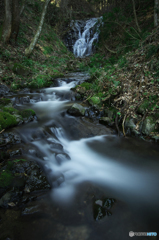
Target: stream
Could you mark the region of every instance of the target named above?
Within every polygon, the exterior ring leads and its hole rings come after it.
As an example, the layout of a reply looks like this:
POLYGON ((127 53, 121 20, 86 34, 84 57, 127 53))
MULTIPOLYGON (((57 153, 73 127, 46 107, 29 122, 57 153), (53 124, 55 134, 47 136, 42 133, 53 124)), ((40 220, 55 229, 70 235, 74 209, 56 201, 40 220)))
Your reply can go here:
MULTIPOLYGON (((85 73, 72 73, 56 81, 56 87, 52 87, 30 92, 22 92, 18 96, 29 96, 30 102, 23 104, 16 104, 18 109, 32 108, 36 113, 37 119, 29 123, 17 127, 14 129, 20 136, 23 142, 19 145, 22 150, 22 157, 32 161, 36 161, 42 168, 51 186, 50 190, 38 193, 36 200, 29 202, 26 207, 33 210, 28 213, 23 209, 17 210, 11 209, 5 211, 6 223, 4 219, 4 232, 8 228, 12 233, 8 239, 15 240, 97 240, 124 240, 129 239, 129 232, 155 232, 159 233, 159 152, 158 145, 141 140, 128 137, 119 139, 112 129, 107 128, 103 125, 99 124, 97 120, 93 120, 83 117, 74 117, 68 114, 67 110, 75 100, 75 93, 69 90, 90 77, 85 73), (101 219, 97 219, 96 211, 98 211, 104 199, 113 199, 113 203, 106 213, 101 219)), ((147 240, 151 237, 146 236, 141 239, 147 240)), ((14 95, 10 97, 14 100, 17 96, 14 95)), ((158 240, 158 236, 152 238, 158 240)))

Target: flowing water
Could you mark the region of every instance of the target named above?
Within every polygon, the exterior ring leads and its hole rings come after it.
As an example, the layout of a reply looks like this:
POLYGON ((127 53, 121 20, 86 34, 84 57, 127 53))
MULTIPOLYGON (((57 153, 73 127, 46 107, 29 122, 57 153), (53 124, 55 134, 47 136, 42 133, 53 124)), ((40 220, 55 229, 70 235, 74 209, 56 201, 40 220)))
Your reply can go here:
MULTIPOLYGON (((18 105, 19 108, 30 108, 34 109, 37 115, 37 120, 27 124, 17 127, 16 130, 20 135, 23 141, 22 147, 24 155, 28 159, 36 161, 42 166, 51 186, 49 193, 38 196, 37 200, 27 205, 38 209, 34 214, 26 215, 17 215, 20 213, 10 210, 10 214, 16 215, 17 226, 14 225, 15 232, 14 236, 16 240, 52 240, 79 240, 100 240, 109 239, 107 240, 129 239, 129 231, 140 232, 159 232, 159 193, 158 189, 159 183, 159 152, 158 147, 154 144, 131 138, 119 138, 104 126, 84 118, 69 116, 66 111, 74 100, 74 93, 69 89, 88 78, 87 74, 77 73, 58 80, 58 87, 52 87, 26 94, 31 99, 30 103, 23 105, 18 105), (95 200, 100 200, 107 197, 116 199, 111 211, 112 216, 106 216, 97 222, 94 218, 94 212, 93 208, 95 200)), ((148 240, 150 237, 143 237, 142 239, 148 240)), ((152 239, 159 239, 156 236, 152 239)))
POLYGON ((99 32, 99 28, 101 24, 102 20, 102 17, 98 18, 93 18, 86 21, 85 23, 84 30, 83 27, 79 22, 80 21, 75 21, 74 27, 78 33, 78 38, 73 47, 73 52, 75 56, 80 57, 88 56, 92 54, 93 52, 94 44, 98 42, 99 32))

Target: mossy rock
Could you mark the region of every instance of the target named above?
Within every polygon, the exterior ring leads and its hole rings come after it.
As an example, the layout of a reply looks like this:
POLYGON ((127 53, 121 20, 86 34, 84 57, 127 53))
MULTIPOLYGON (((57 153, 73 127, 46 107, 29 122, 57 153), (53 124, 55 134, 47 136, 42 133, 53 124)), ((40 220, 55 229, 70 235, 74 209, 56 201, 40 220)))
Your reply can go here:
POLYGON ((144 115, 147 109, 149 108, 150 104, 149 100, 145 99, 147 100, 144 100, 142 104, 141 104, 137 110, 137 113, 143 115, 144 115))
POLYGON ((6 129, 13 126, 17 125, 16 117, 7 112, 2 112, 1 110, 0 115, 0 130, 6 129))
POLYGON ((104 115, 109 118, 111 119, 115 119, 117 111, 117 109, 113 108, 108 108, 110 109, 105 109, 104 111, 104 115))
POLYGON ((35 111, 31 109, 28 109, 20 111, 20 115, 24 118, 29 118, 31 116, 35 116, 35 111))
POLYGON ((85 112, 85 108, 79 104, 75 103, 66 111, 70 114, 76 116, 84 116, 85 112))
POLYGON ((30 74, 29 69, 25 67, 18 63, 15 63, 12 69, 13 72, 18 75, 24 76, 28 76, 30 74))
POLYGON ((89 99, 89 103, 94 106, 96 105, 100 105, 101 103, 100 97, 96 96, 94 96, 89 99))
POLYGON ((4 107, 1 109, 5 112, 7 112, 13 115, 16 113, 18 113, 18 110, 12 107, 4 107))
POLYGON ((155 128, 155 122, 154 118, 149 116, 149 117, 146 118, 143 123, 142 128, 142 133, 146 135, 148 135, 152 132, 154 132, 155 128))

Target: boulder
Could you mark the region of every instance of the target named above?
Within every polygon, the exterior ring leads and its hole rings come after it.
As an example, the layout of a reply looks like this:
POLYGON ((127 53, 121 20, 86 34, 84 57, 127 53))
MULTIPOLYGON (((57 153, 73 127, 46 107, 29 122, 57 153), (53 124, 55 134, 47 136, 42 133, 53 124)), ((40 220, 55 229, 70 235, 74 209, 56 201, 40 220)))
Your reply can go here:
POLYGON ((76 103, 74 104, 66 111, 70 114, 76 116, 84 116, 85 112, 85 108, 79 104, 76 103))
POLYGON ((149 117, 146 118, 143 123, 142 128, 142 133, 146 135, 148 135, 155 130, 155 122, 153 118, 149 116, 149 117))
POLYGON ((0 83, 0 97, 4 96, 4 95, 8 94, 9 90, 9 88, 5 85, 0 83))
POLYGON ((103 124, 107 126, 113 126, 114 122, 108 117, 102 117, 99 119, 99 123, 103 124))

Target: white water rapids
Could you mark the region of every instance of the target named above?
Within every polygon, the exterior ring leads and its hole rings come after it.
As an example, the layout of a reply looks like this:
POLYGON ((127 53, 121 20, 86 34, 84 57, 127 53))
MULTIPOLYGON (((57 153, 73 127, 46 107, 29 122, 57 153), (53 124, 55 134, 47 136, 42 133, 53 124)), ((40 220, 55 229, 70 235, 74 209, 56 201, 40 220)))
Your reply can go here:
MULTIPOLYGON (((158 226, 159 196, 158 185, 159 187, 159 152, 158 147, 154 144, 131 138, 119 138, 109 129, 95 121, 84 117, 74 117, 68 114, 67 110, 76 100, 71 88, 89 78, 86 74, 80 73, 68 74, 65 78, 56 80, 56 86, 31 92, 20 93, 19 96, 12 96, 21 98, 22 96, 30 98, 30 103, 26 103, 22 105, 18 104, 18 108, 31 108, 35 110, 38 119, 15 128, 21 137, 22 141, 21 147, 23 152, 22 158, 37 162, 42 168, 50 184, 51 189, 43 193, 43 191, 27 193, 27 197, 33 196, 37 196, 36 200, 28 202, 24 210, 25 214, 18 220, 7 222, 6 227, 11 225, 16 231, 14 239, 21 240, 45 240, 68 240, 72 239, 77 240, 101 240, 105 239, 112 240, 125 240, 129 239, 129 231, 159 232, 158 226), (95 220, 94 213, 94 209, 95 201, 101 202, 104 198, 114 198, 115 202, 110 210, 112 216, 105 215, 100 221, 95 220), (15 229, 16 221, 19 226, 15 229), (27 211, 31 211, 29 215, 27 211)), ((14 216, 17 211, 11 209, 14 216)))
MULTIPOLYGON (((72 81, 68 83, 61 80, 60 87, 53 87, 45 89, 40 95, 41 101, 33 102, 30 106, 37 114, 39 120, 30 124, 32 129, 29 131, 27 126, 24 126, 20 131, 21 136, 23 137, 24 141, 28 142, 32 139, 30 143, 33 148, 35 148, 39 155, 34 157, 30 149, 31 157, 32 158, 40 162, 43 166, 52 187, 52 196, 54 200, 63 203, 67 203, 71 201, 78 190, 78 185, 85 182, 85 181, 100 186, 104 189, 110 189, 113 197, 117 197, 122 200, 126 199, 130 202, 138 201, 147 204, 153 201, 154 206, 158 205, 159 191, 158 193, 159 176, 158 178, 159 163, 150 159, 146 160, 146 155, 140 158, 137 154, 132 152, 131 147, 131 139, 128 147, 131 150, 118 149, 116 146, 123 140, 120 140, 115 136, 108 134, 106 129, 104 135, 74 140, 72 136, 70 138, 70 132, 76 135, 74 131, 74 121, 75 118, 66 114, 62 117, 62 112, 65 112, 70 104, 70 100, 62 98, 67 96, 70 98, 70 88, 74 87, 78 81, 72 79, 72 81), (39 138, 33 139, 34 132, 43 131, 44 127, 48 127, 50 132, 48 137, 39 138), (63 149, 59 149, 59 145, 63 147, 63 149), (141 161, 143 165, 141 166, 141 161)), ((87 128, 77 128, 75 131, 87 131, 87 128)), ((93 128, 96 128, 95 124, 93 128)))

